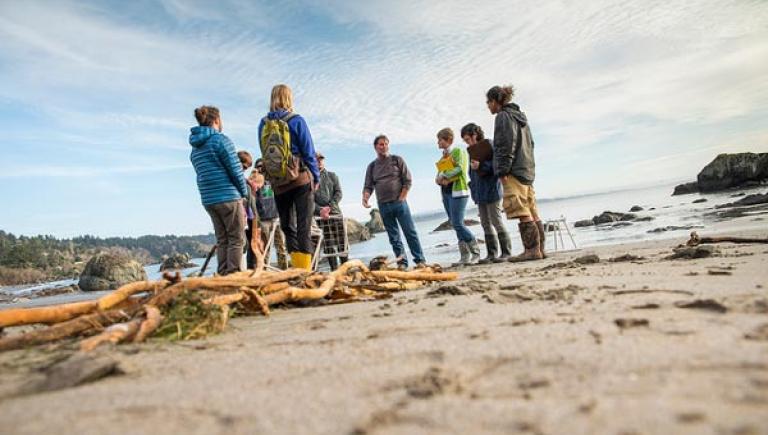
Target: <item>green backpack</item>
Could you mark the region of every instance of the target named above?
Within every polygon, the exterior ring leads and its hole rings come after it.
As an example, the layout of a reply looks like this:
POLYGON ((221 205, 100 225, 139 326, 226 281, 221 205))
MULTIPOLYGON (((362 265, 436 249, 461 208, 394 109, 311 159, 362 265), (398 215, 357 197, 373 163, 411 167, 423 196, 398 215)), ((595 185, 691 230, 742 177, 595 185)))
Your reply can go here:
POLYGON ((275 119, 263 118, 264 125, 262 129, 260 140, 260 147, 266 175, 266 178, 275 186, 282 186, 291 183, 299 177, 301 169, 301 163, 300 159, 292 154, 291 149, 291 139, 288 124, 287 124, 290 119, 298 115, 291 113, 287 113, 283 118, 275 119))

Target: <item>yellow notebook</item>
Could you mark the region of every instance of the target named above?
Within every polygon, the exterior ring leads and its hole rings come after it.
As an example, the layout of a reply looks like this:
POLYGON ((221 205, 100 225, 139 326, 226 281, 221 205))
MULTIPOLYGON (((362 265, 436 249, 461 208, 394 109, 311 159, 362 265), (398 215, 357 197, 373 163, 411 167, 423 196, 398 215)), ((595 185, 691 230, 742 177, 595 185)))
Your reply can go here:
POLYGON ((442 172, 450 170, 454 168, 455 166, 452 159, 449 154, 449 156, 442 157, 437 163, 436 161, 436 165, 438 172, 442 172))

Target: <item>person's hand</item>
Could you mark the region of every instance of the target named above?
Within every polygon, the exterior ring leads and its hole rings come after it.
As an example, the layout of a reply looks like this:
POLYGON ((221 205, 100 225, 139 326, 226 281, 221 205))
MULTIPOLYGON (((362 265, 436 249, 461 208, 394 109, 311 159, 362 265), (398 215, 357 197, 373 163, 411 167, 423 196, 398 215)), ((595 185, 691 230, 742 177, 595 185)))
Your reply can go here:
POLYGON ((399 196, 398 201, 403 202, 406 200, 407 195, 408 191, 406 190, 402 190, 399 196))
POLYGON ((501 176, 500 175, 499 180, 503 182, 507 182, 507 181, 509 177, 508 175, 503 175, 505 176, 501 176))
POLYGON ((368 198, 363 198, 362 203, 363 207, 366 208, 371 208, 371 206, 368 202, 368 198))
POLYGON ((435 179, 435 183, 439 185, 443 185, 443 176, 442 178, 439 174, 435 179))
POLYGON ((470 165, 471 169, 475 170, 479 170, 478 169, 480 165, 480 162, 477 160, 471 160, 470 165))
POLYGON ((314 182, 312 186, 313 191, 317 191, 319 188, 319 182, 314 182))
POLYGON ((325 220, 329 219, 331 209, 329 206, 325 206, 320 209, 320 215, 321 219, 325 220))

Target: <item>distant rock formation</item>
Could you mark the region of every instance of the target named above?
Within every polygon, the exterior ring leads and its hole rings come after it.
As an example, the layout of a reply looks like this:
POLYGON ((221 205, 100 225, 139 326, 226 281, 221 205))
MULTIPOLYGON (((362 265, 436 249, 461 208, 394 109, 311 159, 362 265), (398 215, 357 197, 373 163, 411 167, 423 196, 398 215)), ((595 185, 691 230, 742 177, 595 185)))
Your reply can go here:
MULTIPOLYGON (((433 232, 444 231, 453 229, 452 225, 451 225, 450 221, 444 221, 444 222, 434 229, 433 232)), ((480 222, 474 219, 466 219, 465 218, 464 223, 467 226, 471 226, 478 225, 481 223, 480 222)))
POLYGON ((629 211, 632 212, 644 211, 643 207, 639 206, 640 205, 635 205, 634 207, 633 205, 629 211))
POLYGON ((78 285, 82 291, 97 291, 115 289, 127 283, 138 281, 147 280, 147 275, 140 263, 125 255, 110 253, 102 253, 96 255, 89 260, 84 269, 79 279, 78 285))
POLYGON ((695 182, 682 184, 675 187, 673 195, 678 195, 699 192, 714 192, 737 187, 755 187, 765 183, 768 179, 768 153, 738 153, 736 154, 720 154, 700 171, 695 182))
POLYGON ((368 229, 371 234, 373 234, 386 231, 381 217, 380 211, 375 208, 370 211, 370 220, 365 225, 368 229))
POLYGON ((345 218, 348 242, 351 244, 358 243, 364 241, 370 240, 372 237, 369 228, 365 225, 362 224, 351 218, 345 218))
POLYGON ((574 224, 575 227, 583 227, 606 224, 623 223, 621 224, 632 222, 643 222, 655 219, 651 216, 638 216, 633 213, 626 213, 605 211, 599 215, 595 216, 591 219, 587 219, 576 221, 574 224))
POLYGON ((163 256, 159 270, 159 271, 172 270, 184 269, 198 266, 196 264, 191 262, 191 258, 190 255, 185 253, 183 254, 176 253, 169 256, 163 256))

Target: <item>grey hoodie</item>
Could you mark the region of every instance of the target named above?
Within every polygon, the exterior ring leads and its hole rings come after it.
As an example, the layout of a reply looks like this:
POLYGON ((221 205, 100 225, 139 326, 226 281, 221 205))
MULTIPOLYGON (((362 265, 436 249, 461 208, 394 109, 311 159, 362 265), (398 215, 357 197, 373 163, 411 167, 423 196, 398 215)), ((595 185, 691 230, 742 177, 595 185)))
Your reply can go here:
POLYGON ((503 107, 496 116, 495 120, 493 146, 493 166, 495 175, 500 176, 513 175, 523 184, 533 184, 535 175, 534 144, 526 117, 517 104, 509 103, 503 107))

